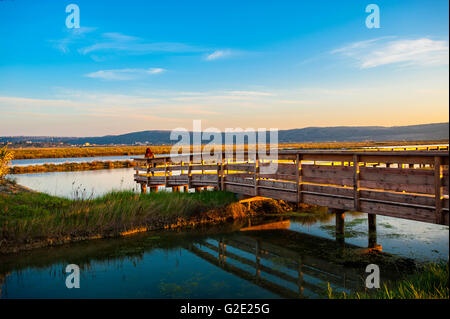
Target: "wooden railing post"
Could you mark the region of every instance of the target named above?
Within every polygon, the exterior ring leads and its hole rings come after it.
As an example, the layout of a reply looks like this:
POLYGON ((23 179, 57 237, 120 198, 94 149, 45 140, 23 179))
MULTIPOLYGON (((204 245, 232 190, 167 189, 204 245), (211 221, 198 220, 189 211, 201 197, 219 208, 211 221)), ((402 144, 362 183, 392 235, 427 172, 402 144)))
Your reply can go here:
MULTIPOLYGON (((147 164, 146 163, 147 172, 146 170, 147 176, 147 184, 149 184, 150 180, 150 175, 149 177, 151 169, 150 167, 151 159, 148 158, 146 162, 147 164)), ((152 174, 153 175, 154 175, 153 171, 152 174)), ((144 192, 145 194, 146 189, 144 192)))
POLYGON ((257 155, 255 157, 255 163, 254 180, 255 196, 258 196, 258 187, 259 169, 259 159, 257 155))
POLYGON ((359 189, 359 176, 360 172, 359 167, 359 157, 356 153, 353 156, 353 160, 354 172, 353 176, 354 196, 354 210, 356 211, 360 211, 359 189))
POLYGON ((168 169, 167 158, 164 158, 165 174, 165 187, 167 187, 168 181, 168 169))
POLYGON ((225 155, 222 151, 221 158, 221 190, 223 191, 225 190, 224 185, 224 165, 225 155))
POLYGON ((301 164, 302 156, 299 154, 297 154, 296 161, 296 173, 297 193, 297 204, 296 202, 297 207, 300 202, 302 202, 302 173, 301 168, 302 170, 301 164))
POLYGON ((192 165, 191 156, 189 157, 188 176, 188 189, 192 188, 192 165))
POLYGON ((435 195, 435 205, 436 223, 440 224, 444 224, 444 216, 442 210, 443 189, 442 178, 443 178, 442 161, 441 157, 437 156, 435 156, 434 161, 434 173, 435 195))
POLYGON ((221 169, 220 166, 221 168, 219 157, 217 157, 217 190, 220 190, 221 185, 220 176, 221 169))

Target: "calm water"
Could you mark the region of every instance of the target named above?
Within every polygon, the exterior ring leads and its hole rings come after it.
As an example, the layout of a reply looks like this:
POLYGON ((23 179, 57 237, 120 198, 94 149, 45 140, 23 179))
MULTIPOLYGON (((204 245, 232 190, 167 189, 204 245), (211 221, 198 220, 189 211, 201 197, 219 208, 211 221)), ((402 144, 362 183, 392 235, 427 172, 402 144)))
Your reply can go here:
POLYGON ((19 184, 37 191, 57 196, 71 198, 84 198, 97 197, 113 190, 137 190, 138 188, 133 178, 134 168, 124 168, 120 169, 112 169, 85 171, 40 173, 13 175, 7 176, 15 180, 19 184))
MULTIPOLYGON (((187 233, 179 232, 159 232, 140 234, 121 239, 99 240, 37 250, 20 254, 0 257, 0 284, 1 298, 196 298, 321 298, 329 281, 334 290, 350 292, 361 287, 366 263, 344 267, 336 263, 338 244, 327 232, 321 232, 321 225, 329 225, 331 221, 312 223, 301 219, 262 221, 274 225, 272 230, 241 231, 249 225, 249 221, 227 225, 221 228, 211 227, 187 233), (65 267, 69 264, 77 264, 81 270, 80 289, 67 289, 65 285, 66 276, 65 267)), ((404 275, 381 266, 382 280, 391 280, 404 275)), ((394 244, 381 230, 379 241, 386 252, 394 244)), ((363 238, 348 240, 344 250, 351 253, 359 248, 351 244, 360 240, 364 248, 363 238)), ((437 245, 441 252, 436 254, 444 258, 448 251, 448 234, 447 230, 447 245, 437 245)), ((397 244, 401 246, 415 245, 418 241, 408 238, 403 241, 399 240, 397 244)), ((348 221, 364 218, 363 216, 349 216, 348 221)), ((251 221, 253 226, 259 221, 251 221)))
MULTIPOLYGON (((329 281, 336 290, 350 290, 360 287, 366 263, 343 267, 336 264, 336 254, 343 249, 334 238, 334 216, 325 214, 279 220, 243 221, 221 227, 211 227, 188 233, 165 232, 141 234, 125 238, 109 240, 98 240, 0 257, 0 286, 2 298, 16 298, 20 297, 43 298, 49 297, 64 298, 94 297, 131 298, 251 298, 320 297, 329 281), (66 289, 64 268, 71 263, 81 266, 81 289, 66 289), (243 231, 259 223, 271 223, 273 230, 243 231)), ((383 251, 398 257, 412 259, 419 262, 448 260, 449 250, 449 238, 448 227, 379 216, 377 220, 377 240, 383 251)), ((63 172, 20 175, 14 176, 19 183, 33 189, 55 195, 72 197, 77 188, 96 196, 114 189, 134 189, 133 168, 81 172, 63 172)), ((346 229, 345 250, 351 252, 367 245, 367 214, 346 214, 346 229)), ((401 274, 381 266, 382 280, 399 278, 401 274)))

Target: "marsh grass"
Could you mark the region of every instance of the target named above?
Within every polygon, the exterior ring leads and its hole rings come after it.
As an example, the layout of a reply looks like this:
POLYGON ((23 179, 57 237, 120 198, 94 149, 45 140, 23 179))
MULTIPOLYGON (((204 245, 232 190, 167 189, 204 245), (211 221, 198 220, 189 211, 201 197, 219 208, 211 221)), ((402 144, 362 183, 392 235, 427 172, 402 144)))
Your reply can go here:
POLYGON ((97 161, 81 163, 73 163, 51 164, 36 165, 22 166, 15 166, 11 167, 9 173, 12 174, 20 174, 37 173, 50 172, 73 171, 80 171, 95 170, 106 169, 129 168, 134 167, 134 162, 127 160, 123 161, 97 161))
MULTIPOLYGON (((93 147, 65 147, 43 148, 18 148, 13 150, 15 159, 53 158, 84 157, 112 156, 138 155, 143 156, 148 146, 97 146, 93 147)), ((410 145, 423 144, 431 144, 448 143, 448 140, 440 140, 438 141, 398 141, 376 142, 367 141, 363 142, 316 142, 294 143, 287 143, 279 144, 279 148, 304 149, 331 149, 354 148, 366 147, 410 145)), ((173 145, 151 145, 152 152, 155 154, 170 154, 173 145)), ((238 145, 233 149, 247 149, 249 145, 238 145)))
POLYGON ((16 244, 29 243, 50 238, 60 239, 69 237, 116 236, 123 232, 142 227, 164 225, 176 222, 178 218, 191 218, 209 210, 223 207, 235 201, 235 195, 227 192, 175 193, 166 192, 145 194, 138 194, 132 191, 115 191, 98 198, 71 200, 34 192, 22 192, 15 194, 0 194, 0 237, 3 242, 16 244))
POLYGON ((431 263, 425 265, 417 272, 400 281, 386 283, 378 289, 374 289, 363 292, 357 292, 350 294, 343 292, 333 292, 329 284, 328 287, 328 297, 331 299, 449 299, 449 267, 448 263, 431 263))

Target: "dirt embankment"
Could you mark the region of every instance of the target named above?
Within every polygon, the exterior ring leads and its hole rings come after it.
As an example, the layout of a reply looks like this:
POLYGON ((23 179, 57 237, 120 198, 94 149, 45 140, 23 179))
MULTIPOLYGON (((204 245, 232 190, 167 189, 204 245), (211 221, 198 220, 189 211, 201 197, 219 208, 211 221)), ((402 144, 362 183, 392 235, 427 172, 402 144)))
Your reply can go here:
POLYGON ((14 194, 20 192, 31 192, 32 190, 28 188, 7 180, 1 179, 0 177, 0 194, 14 194))

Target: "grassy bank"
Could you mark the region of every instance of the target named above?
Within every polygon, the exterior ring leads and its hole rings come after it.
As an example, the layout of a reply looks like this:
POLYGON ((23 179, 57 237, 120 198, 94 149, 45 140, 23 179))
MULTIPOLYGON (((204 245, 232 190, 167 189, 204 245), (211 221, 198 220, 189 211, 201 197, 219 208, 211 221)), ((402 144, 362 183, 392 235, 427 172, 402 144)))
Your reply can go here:
POLYGON ((72 171, 79 171, 96 170, 105 169, 128 168, 135 166, 132 161, 124 160, 126 161, 98 161, 79 163, 73 163, 51 164, 36 165, 22 166, 14 166, 9 169, 9 174, 16 174, 39 173, 49 172, 72 171))
POLYGON ((164 192, 141 195, 131 192, 112 192, 98 199, 86 200, 70 200, 35 192, 22 192, 0 194, 0 253, 5 253, 63 243, 88 239, 112 237, 129 234, 140 231, 182 227, 191 227, 201 224, 216 223, 258 214, 262 214, 266 211, 277 212, 281 209, 274 200, 269 200, 253 203, 249 205, 236 202, 235 195, 227 192, 173 193, 164 192))
MULTIPOLYGON (((115 147, 77 147, 43 148, 26 148, 10 149, 13 151, 14 159, 54 158, 83 157, 110 156, 120 156, 135 155, 144 156, 147 146, 119 146, 115 147)), ((353 148, 367 147, 407 145, 448 143, 448 141, 407 141, 371 142, 327 142, 305 143, 288 143, 280 144, 278 148, 311 149, 330 149, 353 148)), ((164 145, 160 146, 156 145, 151 147, 153 153, 158 154, 169 154, 171 150, 171 145, 164 145)), ((243 149, 242 145, 237 147, 239 150, 243 149)))
MULTIPOLYGON (((13 153, 15 159, 25 159, 48 158, 59 158, 82 157, 114 156, 125 156, 136 155, 143 156, 147 147, 145 146, 119 146, 117 147, 66 147, 44 148, 30 148, 10 149, 13 153)), ((150 146, 154 154, 166 154, 170 153, 171 146, 150 146)))
POLYGON ((431 263, 423 266, 415 273, 400 281, 386 283, 378 289, 373 289, 363 292, 359 292, 350 294, 333 292, 331 288, 328 289, 328 297, 331 299, 449 299, 449 267, 448 263, 431 263))

